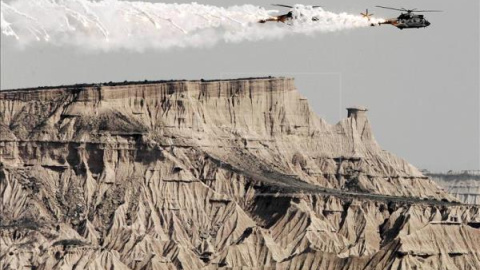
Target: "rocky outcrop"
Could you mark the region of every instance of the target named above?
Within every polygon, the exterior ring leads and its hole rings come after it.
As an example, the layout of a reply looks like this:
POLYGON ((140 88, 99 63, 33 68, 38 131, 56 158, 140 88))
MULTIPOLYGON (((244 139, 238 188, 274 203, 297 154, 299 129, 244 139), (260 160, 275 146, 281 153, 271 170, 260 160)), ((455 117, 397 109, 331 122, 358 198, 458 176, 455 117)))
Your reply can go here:
POLYGON ((480 220, 478 208, 457 203, 431 180, 405 161, 381 149, 374 139, 368 119, 363 110, 352 111, 348 118, 332 126, 316 116, 288 78, 257 78, 222 81, 179 81, 71 86, 41 89, 16 90, 0 92, 0 192, 1 196, 0 265, 3 270, 33 267, 37 269, 226 269, 394 269, 415 265, 421 269, 476 269, 480 267, 478 240, 480 232, 475 226, 480 220))
POLYGON ((460 172, 438 173, 433 173, 427 172, 426 174, 447 192, 458 199, 460 201, 467 204, 473 204, 480 205, 480 175, 478 172, 462 171, 460 172))

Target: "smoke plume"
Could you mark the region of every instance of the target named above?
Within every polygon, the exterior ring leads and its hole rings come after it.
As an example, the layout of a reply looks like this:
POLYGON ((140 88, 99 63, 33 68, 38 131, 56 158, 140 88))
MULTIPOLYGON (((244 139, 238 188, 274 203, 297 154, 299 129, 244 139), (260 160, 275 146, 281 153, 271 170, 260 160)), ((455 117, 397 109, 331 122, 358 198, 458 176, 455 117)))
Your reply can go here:
POLYGON ((164 50, 176 47, 208 47, 220 42, 225 43, 271 39, 279 39, 292 34, 310 34, 338 31, 356 28, 367 27, 372 23, 377 23, 378 19, 368 20, 360 16, 343 13, 332 13, 319 8, 313 8, 308 6, 296 5, 293 10, 294 19, 287 23, 270 22, 260 25, 258 21, 279 14, 280 10, 270 10, 252 5, 233 6, 226 8, 193 3, 189 4, 172 4, 107 0, 96 1, 84 0, 17 0, 9 3, 1 2, 1 30, 6 39, 12 39, 21 47, 30 46, 37 43, 48 43, 59 46, 68 45, 89 50, 105 50, 124 49, 140 51, 149 48, 164 50))

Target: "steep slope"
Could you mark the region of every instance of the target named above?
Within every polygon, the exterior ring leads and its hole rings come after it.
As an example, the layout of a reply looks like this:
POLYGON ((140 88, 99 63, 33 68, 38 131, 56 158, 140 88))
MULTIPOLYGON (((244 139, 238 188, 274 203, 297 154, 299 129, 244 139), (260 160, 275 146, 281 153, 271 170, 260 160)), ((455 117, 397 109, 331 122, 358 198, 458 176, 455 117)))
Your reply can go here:
POLYGON ((0 193, 2 197, 0 233, 0 265, 2 269, 17 269, 23 267, 75 269, 216 269, 220 267, 254 269, 397 269, 397 265, 446 265, 451 268, 472 269, 480 267, 478 246, 473 241, 479 237, 479 230, 474 227, 480 219, 477 207, 446 202, 453 199, 407 162, 381 149, 375 141, 363 109, 351 110, 348 118, 332 126, 316 116, 294 87, 292 78, 258 78, 224 81, 182 81, 75 86, 0 92, 0 193), (429 250, 429 259, 425 260, 420 250, 429 250), (449 240, 459 241, 458 246, 449 246, 449 240), (423 237, 429 237, 430 244, 421 242, 423 237))
MULTIPOLYGON (((292 79, 260 79, 206 82, 189 81, 143 84, 75 87, 30 91, 13 91, 2 94, 2 132, 7 140, 13 141, 70 142, 85 142, 102 144, 110 140, 132 144, 139 139, 154 142, 163 147, 194 147, 244 169, 251 170, 251 165, 247 161, 287 175, 296 175, 308 183, 345 190, 362 191, 391 195, 443 198, 436 185, 425 177, 413 166, 381 149, 375 141, 367 117, 359 120, 351 117, 332 126, 316 116, 309 107, 307 101, 295 90, 292 79)), ((66 162, 54 156, 42 157, 54 165, 63 166, 66 162)), ((13 152, 11 159, 19 161, 13 152)), ((9 157, 3 157, 5 163, 9 157)))

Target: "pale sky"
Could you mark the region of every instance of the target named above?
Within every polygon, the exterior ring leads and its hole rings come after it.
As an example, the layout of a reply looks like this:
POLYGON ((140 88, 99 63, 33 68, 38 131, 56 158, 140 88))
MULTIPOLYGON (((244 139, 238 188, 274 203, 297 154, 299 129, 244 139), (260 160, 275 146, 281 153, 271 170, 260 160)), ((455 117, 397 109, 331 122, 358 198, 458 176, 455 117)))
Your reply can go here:
MULTIPOLYGON (((369 7, 370 12, 385 18, 396 17, 398 12, 374 8, 375 5, 427 9, 442 9, 444 13, 428 13, 424 15, 433 24, 425 29, 399 30, 391 26, 358 29, 310 36, 297 35, 278 41, 243 42, 232 44, 221 43, 209 49, 188 48, 165 51, 148 50, 141 53, 128 51, 86 53, 71 47, 56 47, 42 43, 19 50, 15 41, 1 36, 1 89, 67 84, 132 80, 189 79, 210 79, 273 75, 294 77, 299 91, 308 98, 313 109, 322 117, 332 124, 347 116, 345 107, 352 105, 363 105, 369 108, 368 114, 377 140, 383 148, 404 158, 417 167, 437 171, 472 169, 480 169, 479 118, 479 47, 479 2, 470 0, 448 1, 391 1, 340 1, 326 0, 299 2, 278 2, 284 4, 312 4, 325 6, 326 11, 358 13, 369 7)), ((231 1, 211 0, 198 3, 227 6, 245 4, 253 4, 268 7, 271 1, 231 1)), ((190 1, 175 1, 185 3, 190 1)))

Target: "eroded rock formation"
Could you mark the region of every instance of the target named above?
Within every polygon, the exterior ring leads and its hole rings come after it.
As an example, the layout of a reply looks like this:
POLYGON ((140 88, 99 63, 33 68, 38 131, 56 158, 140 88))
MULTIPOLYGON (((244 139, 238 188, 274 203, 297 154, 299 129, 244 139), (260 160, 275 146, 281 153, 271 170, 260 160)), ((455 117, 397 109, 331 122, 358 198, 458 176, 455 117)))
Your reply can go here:
POLYGON ((478 171, 462 171, 460 172, 436 173, 431 173, 427 172, 426 176, 427 175, 433 180, 447 192, 458 199, 460 201, 467 204, 473 204, 480 205, 480 175, 478 171))
POLYGON ((288 78, 258 78, 221 81, 182 81, 71 86, 41 89, 16 90, 0 92, 0 192, 2 201, 0 231, 0 265, 2 269, 200 269, 394 269, 480 269, 479 241, 479 208, 460 204, 407 162, 381 149, 375 140, 363 110, 353 110, 346 119, 333 126, 316 116, 288 78))

